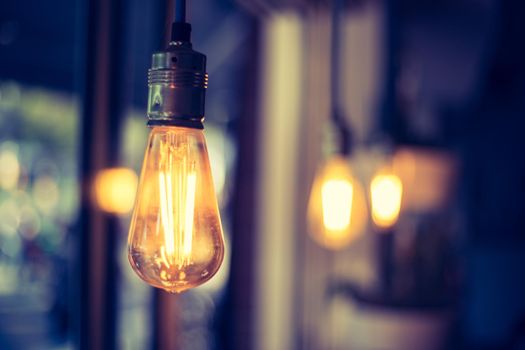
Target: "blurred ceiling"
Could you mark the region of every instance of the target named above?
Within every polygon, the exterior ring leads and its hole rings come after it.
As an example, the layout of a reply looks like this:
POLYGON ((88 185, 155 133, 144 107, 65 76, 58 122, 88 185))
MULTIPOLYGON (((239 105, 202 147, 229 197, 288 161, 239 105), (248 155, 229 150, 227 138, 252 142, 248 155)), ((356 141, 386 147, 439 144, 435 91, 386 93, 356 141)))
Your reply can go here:
MULTIPOLYGON (((490 38, 490 28, 495 21, 494 0, 478 0, 444 1, 437 4, 433 1, 400 0, 397 4, 401 26, 400 31, 404 39, 404 66, 401 73, 407 75, 409 80, 419 80, 419 97, 430 104, 463 100, 471 95, 479 79, 478 75, 483 63, 481 59, 486 52, 490 38), (455 77, 454 83, 449 80, 450 76, 455 77)), ((76 80, 83 77, 81 72, 84 44, 85 1, 58 0, 51 2, 29 0, 14 2, 0 2, 0 80, 13 80, 33 85, 39 85, 61 90, 74 91, 79 85, 76 80)), ((189 3, 189 18, 194 24, 195 47, 199 50, 208 53, 210 74, 216 69, 215 77, 221 79, 219 69, 243 42, 243 19, 232 10, 236 3, 230 1, 196 0, 189 3)), ((134 62, 130 65, 134 96, 146 96, 145 73, 148 68, 151 52, 161 49, 161 41, 163 25, 159 25, 165 15, 164 1, 149 2, 134 0, 130 2, 126 25, 129 33, 127 53, 132 54, 134 62)), ((269 12, 329 5, 333 0, 236 0, 242 7, 259 16, 269 12)), ((375 0, 344 1, 348 5, 364 4, 375 0)))
POLYGON ((25 1, 23 7, 19 1, 6 1, 0 2, 0 80, 7 80, 12 79, 38 85, 48 85, 56 88, 69 89, 73 88, 73 71, 74 53, 78 51, 78 45, 82 42, 76 39, 75 32, 76 2, 68 0, 57 0, 52 2, 34 1, 25 1))
MULTIPOLYGON (((81 85, 86 34, 84 29, 87 21, 86 14, 86 0, 57 0, 50 2, 34 0, 0 1, 0 80, 12 80, 30 85, 42 86, 57 90, 76 91, 81 85)), ((163 27, 166 14, 166 1, 151 1, 131 0, 126 3, 125 24, 128 35, 124 55, 131 54, 133 58, 129 66, 133 84, 134 95, 140 95, 146 91, 146 72, 150 62, 152 52, 162 49, 163 27)), ((221 43, 232 50, 239 44, 235 36, 239 20, 232 16, 233 2, 225 0, 196 0, 189 3, 188 17, 194 25, 193 34, 195 45, 199 51, 207 51, 206 47, 217 47, 217 36, 221 35, 221 43)), ((220 65, 212 60, 211 64, 220 65)))

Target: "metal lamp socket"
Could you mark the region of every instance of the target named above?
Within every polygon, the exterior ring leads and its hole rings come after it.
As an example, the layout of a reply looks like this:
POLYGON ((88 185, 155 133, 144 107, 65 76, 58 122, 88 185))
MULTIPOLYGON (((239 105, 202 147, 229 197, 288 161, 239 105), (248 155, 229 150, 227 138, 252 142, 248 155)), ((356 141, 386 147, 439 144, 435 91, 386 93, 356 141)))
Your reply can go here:
POLYGON ((208 82, 208 75, 206 71, 206 56, 192 49, 191 42, 171 42, 166 51, 154 53, 152 59, 152 66, 148 72, 148 83, 149 89, 147 114, 148 120, 148 125, 169 125, 203 129, 205 101, 205 93, 208 82))

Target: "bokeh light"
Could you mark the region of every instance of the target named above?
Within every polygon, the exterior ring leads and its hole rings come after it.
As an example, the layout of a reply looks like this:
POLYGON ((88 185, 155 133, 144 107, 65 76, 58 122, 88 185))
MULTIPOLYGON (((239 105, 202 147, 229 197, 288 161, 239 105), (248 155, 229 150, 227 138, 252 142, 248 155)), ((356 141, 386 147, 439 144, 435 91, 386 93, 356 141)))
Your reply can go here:
POLYGON ((359 237, 364 231, 367 221, 366 199, 362 187, 356 177, 352 174, 348 160, 340 156, 334 156, 326 161, 317 174, 312 187, 308 207, 308 221, 311 237, 319 244, 330 249, 342 249, 359 237))
POLYGON ((94 180, 94 193, 96 204, 103 210, 109 213, 120 214, 127 214, 133 209, 134 202, 138 181, 137 174, 132 169, 126 168, 110 168, 99 171, 94 180))
POLYGON ((370 193, 372 212, 372 219, 376 225, 382 228, 387 228, 393 226, 396 222, 399 216, 401 206, 403 187, 401 180, 397 175, 390 173, 378 173, 372 180, 370 187, 370 193))
POLYGON ((20 174, 20 165, 16 151, 17 148, 15 143, 9 142, 4 142, 0 148, 0 187, 5 190, 10 190, 15 189, 18 183, 19 178, 20 174))

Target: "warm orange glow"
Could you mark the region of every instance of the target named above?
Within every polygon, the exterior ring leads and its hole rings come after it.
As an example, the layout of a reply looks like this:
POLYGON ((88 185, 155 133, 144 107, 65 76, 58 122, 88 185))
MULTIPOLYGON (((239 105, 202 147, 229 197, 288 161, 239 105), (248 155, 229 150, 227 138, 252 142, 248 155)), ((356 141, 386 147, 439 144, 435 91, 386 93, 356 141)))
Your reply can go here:
POLYGON ((372 211, 372 219, 376 225, 382 228, 388 228, 394 225, 397 221, 399 216, 401 205, 403 189, 402 183, 400 179, 397 175, 389 173, 380 173, 375 175, 370 186, 370 192, 372 211))
POLYGON ((173 127, 154 127, 151 132, 144 162, 128 239, 130 263, 137 274, 147 283, 170 292, 180 292, 197 286, 209 280, 218 270, 223 260, 224 246, 222 231, 204 136, 201 130, 173 127))
POLYGON ((345 247, 359 236, 363 231, 366 221, 366 207, 363 190, 357 181, 352 175, 347 160, 341 157, 334 157, 327 161, 323 168, 319 171, 313 185, 310 197, 308 211, 308 217, 310 232, 315 241, 330 249, 340 249, 345 247))
POLYGON ((94 185, 94 190, 95 200, 100 209, 107 212, 117 214, 125 214, 131 211, 133 207, 137 185, 138 182, 136 173, 132 170, 127 168, 112 168, 99 171, 95 178, 94 185))
POLYGON ((323 183, 322 188, 322 198, 323 222, 326 229, 330 231, 341 231, 347 229, 350 225, 353 194, 353 187, 352 183, 346 180, 329 180, 323 183))
POLYGON ((405 147, 398 150, 395 154, 393 160, 393 167, 396 173, 404 184, 411 184, 404 189, 403 194, 403 208, 412 212, 427 212, 441 209, 445 207, 449 201, 453 192, 457 169, 457 160, 450 154, 446 152, 414 147, 405 147))

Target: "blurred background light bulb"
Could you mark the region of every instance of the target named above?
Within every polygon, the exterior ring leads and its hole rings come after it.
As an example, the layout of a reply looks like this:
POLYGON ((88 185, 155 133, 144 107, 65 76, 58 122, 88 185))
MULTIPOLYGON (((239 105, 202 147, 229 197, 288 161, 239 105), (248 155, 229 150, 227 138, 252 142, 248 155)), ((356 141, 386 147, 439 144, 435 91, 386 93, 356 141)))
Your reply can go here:
POLYGON ((399 215, 401 206, 403 191, 403 186, 401 180, 397 175, 390 171, 383 170, 377 173, 372 179, 370 187, 370 196, 372 211, 372 217, 373 221, 378 227, 386 229, 392 226, 397 222, 399 215))
POLYGON ((363 231, 366 221, 366 209, 364 192, 360 184, 352 175, 349 165, 348 160, 340 156, 334 156, 327 161, 317 174, 312 187, 308 207, 308 216, 309 230, 312 237, 319 244, 330 249, 339 249, 343 248, 356 239, 363 231))
POLYGON ((99 171, 96 175, 94 182, 94 192, 95 200, 100 209, 106 212, 116 214, 128 214, 133 208, 137 186, 137 175, 132 169, 124 168, 107 168, 99 171))
POLYGON ((205 140, 201 129, 167 126, 153 126, 149 138, 138 189, 135 207, 131 222, 128 242, 129 248, 129 260, 136 273, 147 283, 170 292, 180 292, 199 285, 207 281, 218 271, 224 257, 224 241, 205 140))

